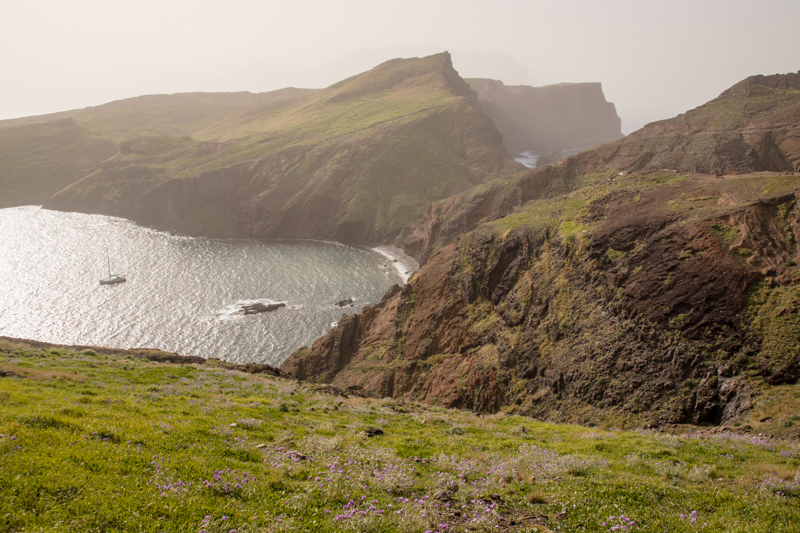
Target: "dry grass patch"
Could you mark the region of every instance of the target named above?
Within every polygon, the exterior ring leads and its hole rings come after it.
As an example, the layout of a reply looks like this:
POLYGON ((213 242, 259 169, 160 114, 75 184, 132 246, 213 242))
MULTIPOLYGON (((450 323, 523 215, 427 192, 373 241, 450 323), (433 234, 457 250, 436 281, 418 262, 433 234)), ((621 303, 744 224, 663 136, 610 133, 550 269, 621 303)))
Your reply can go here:
POLYGON ((68 380, 78 382, 86 382, 89 378, 82 374, 71 373, 58 370, 54 370, 34 368, 23 367, 11 364, 0 364, 0 372, 12 373, 23 377, 39 381, 50 380, 68 380))

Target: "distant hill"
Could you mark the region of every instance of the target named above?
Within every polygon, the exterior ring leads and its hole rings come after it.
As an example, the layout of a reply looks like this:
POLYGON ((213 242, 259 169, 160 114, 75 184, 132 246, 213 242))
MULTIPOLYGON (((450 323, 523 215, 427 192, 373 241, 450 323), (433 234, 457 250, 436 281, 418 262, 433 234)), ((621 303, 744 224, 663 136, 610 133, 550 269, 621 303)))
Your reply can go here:
POLYGON ((614 105, 606 101, 599 83, 567 83, 542 87, 518 86, 507 86, 500 81, 487 79, 467 79, 468 84, 479 94, 478 107, 494 121, 503 136, 506 149, 513 155, 528 151, 545 153, 555 151, 588 149, 621 138, 621 122, 614 105))
POLYGON ((147 95, 112 102, 97 106, 51 114, 0 121, 0 129, 29 124, 36 124, 71 118, 77 123, 117 143, 133 137, 156 135, 192 135, 224 117, 254 105, 313 92, 309 89, 286 88, 280 90, 256 94, 247 92, 227 93, 183 93, 168 95, 147 95))
POLYGON ((189 137, 142 137, 121 142, 121 153, 103 162, 95 172, 61 191, 44 205, 49 208, 100 213, 125 217, 146 225, 187 234, 317 238, 356 242, 382 242, 393 237, 404 227, 418 220, 430 203, 523 167, 510 160, 495 125, 476 106, 476 95, 454 70, 448 53, 417 59, 393 60, 323 90, 253 106, 228 116, 189 137))
POLYGON ((265 93, 194 93, 142 96, 78 110, 0 122, 0 174, 0 207, 44 203, 51 208, 103 213, 126 217, 147 225, 187 234, 271 237, 308 237, 361 242, 387 242, 422 216, 429 204, 492 179, 523 170, 507 154, 525 150, 546 151, 591 146, 619 135, 619 120, 612 104, 605 101, 599 84, 565 84, 543 88, 507 87, 500 81, 477 79, 465 83, 454 70, 448 53, 420 59, 394 60, 323 90, 287 89, 265 93))
POLYGON ((196 93, 145 96, 118 101, 94 107, 46 115, 0 121, 0 208, 30 204, 41 204, 60 190, 95 170, 100 162, 119 152, 118 143, 129 138, 151 135, 191 135, 230 114, 256 104, 305 94, 311 91, 298 89, 285 89, 262 94, 240 93, 196 93))
POLYGON ((425 264, 406 286, 388 292, 383 301, 341 321, 327 335, 292 355, 280 368, 303 379, 356 388, 368 394, 488 412, 509 411, 545 419, 591 424, 657 426, 672 423, 735 423, 751 409, 759 394, 772 394, 770 387, 800 380, 800 175, 786 171, 800 164, 796 141, 800 126, 800 75, 750 77, 709 103, 676 118, 652 124, 622 139, 507 179, 491 181, 431 206, 422 220, 402 233, 397 241, 425 264))
POLYGON ((41 203, 55 193, 95 169, 99 162, 117 153, 118 149, 115 142, 77 123, 70 117, 48 122, 25 124, 0 129, 0 208, 41 203))

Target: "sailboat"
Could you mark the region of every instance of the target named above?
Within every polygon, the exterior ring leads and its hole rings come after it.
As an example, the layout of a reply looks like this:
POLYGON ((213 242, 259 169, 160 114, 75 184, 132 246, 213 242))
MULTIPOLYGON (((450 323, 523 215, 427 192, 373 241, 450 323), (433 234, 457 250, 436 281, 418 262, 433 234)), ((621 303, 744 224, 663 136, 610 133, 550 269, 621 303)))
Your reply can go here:
POLYGON ((111 271, 110 260, 110 256, 107 251, 108 267, 109 275, 107 279, 102 279, 98 282, 102 285, 109 284, 116 284, 121 283, 126 281, 125 277, 118 274, 112 274, 111 271))

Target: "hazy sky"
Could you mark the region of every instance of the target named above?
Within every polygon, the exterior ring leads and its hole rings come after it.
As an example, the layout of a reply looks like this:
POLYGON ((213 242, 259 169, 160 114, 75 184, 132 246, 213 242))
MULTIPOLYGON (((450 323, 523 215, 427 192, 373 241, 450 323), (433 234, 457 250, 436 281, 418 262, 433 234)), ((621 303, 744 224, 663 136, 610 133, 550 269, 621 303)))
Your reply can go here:
POLYGON ((203 91, 267 91, 287 86, 323 87, 394 57, 425 55, 446 49, 452 52, 456 69, 464 77, 491 77, 512 84, 543 85, 564 82, 601 81, 607 101, 614 102, 626 134, 652 121, 671 117, 704 103, 749 75, 800 71, 800 0, 659 0, 479 0, 305 0, 155 0, 0 0, 0 119, 74 109, 145 94, 203 91))

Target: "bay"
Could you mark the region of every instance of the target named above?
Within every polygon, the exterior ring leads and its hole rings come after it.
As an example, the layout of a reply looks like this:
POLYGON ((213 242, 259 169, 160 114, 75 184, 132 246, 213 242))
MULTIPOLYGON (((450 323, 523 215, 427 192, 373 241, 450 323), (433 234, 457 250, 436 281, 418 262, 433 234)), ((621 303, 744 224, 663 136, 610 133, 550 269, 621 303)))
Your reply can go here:
POLYGON ((252 362, 278 365, 297 348, 311 343, 331 328, 344 312, 352 314, 377 301, 393 283, 403 284, 403 273, 383 254, 371 249, 326 242, 210 239, 178 236, 145 228, 127 220, 105 216, 58 212, 28 206, 0 210, 0 335, 64 344, 82 344, 126 348, 151 348, 242 363, 252 362), (269 313, 253 315, 236 314, 243 304, 283 302, 287 306, 269 313), (125 274, 127 282, 116 285, 100 285, 98 280, 108 276, 108 257, 113 273, 125 274), (353 299, 353 307, 338 308, 336 302, 353 299))

